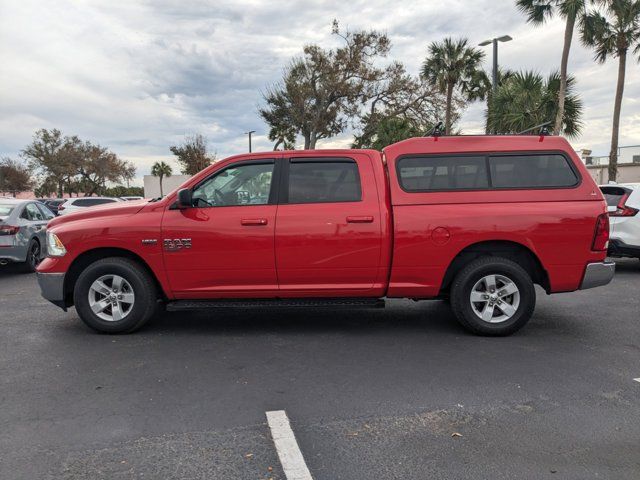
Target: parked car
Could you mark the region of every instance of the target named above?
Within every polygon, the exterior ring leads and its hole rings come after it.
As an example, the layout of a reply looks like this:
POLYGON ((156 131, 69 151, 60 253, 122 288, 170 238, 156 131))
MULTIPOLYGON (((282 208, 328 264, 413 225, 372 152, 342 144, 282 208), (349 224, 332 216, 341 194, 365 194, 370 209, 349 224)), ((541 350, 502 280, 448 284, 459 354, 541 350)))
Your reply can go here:
POLYGON ((42 203, 30 200, 5 199, 0 199, 0 267, 12 263, 22 263, 27 271, 33 272, 45 254, 46 238, 45 234, 47 222, 54 218, 54 214, 42 203))
POLYGON ((43 297, 64 308, 74 305, 81 319, 94 330, 113 333, 134 331, 146 322, 162 302, 171 310, 279 305, 289 307, 380 307, 386 298, 434 299, 448 297, 455 316, 471 332, 487 335, 507 335, 519 330, 532 316, 536 300, 535 283, 551 294, 590 288, 610 283, 616 265, 605 260, 609 235, 609 221, 604 197, 567 141, 555 136, 437 136, 404 140, 383 150, 334 150, 269 152, 234 156, 208 167, 162 199, 114 205, 53 220, 48 235, 49 257, 40 264, 38 277, 43 297))
POLYGON ((59 205, 57 213, 59 216, 83 210, 89 207, 124 201, 119 198, 105 197, 76 197, 67 199, 63 204, 59 205))
POLYGON ((640 183, 629 183, 627 184, 606 185, 600 187, 607 202, 610 219, 610 240, 608 252, 611 257, 629 257, 640 258, 640 214, 640 183))
POLYGON ((59 207, 67 201, 67 199, 59 199, 55 198, 57 199, 52 199, 46 200, 43 202, 54 214, 54 215, 58 216, 58 213, 59 207))

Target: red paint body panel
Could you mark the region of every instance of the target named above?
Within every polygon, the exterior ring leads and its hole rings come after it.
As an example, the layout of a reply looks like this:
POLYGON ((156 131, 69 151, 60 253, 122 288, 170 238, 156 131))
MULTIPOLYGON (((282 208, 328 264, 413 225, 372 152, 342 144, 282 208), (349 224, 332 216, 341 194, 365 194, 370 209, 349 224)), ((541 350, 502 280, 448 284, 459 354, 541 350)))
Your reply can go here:
POLYGON ((464 248, 483 241, 511 241, 530 249, 548 274, 551 293, 578 289, 587 263, 605 260, 605 251, 592 252, 591 248, 597 216, 607 211, 604 199, 579 158, 564 139, 557 137, 517 136, 435 137, 410 139, 385 148, 384 156, 373 150, 339 150, 270 152, 232 157, 214 164, 187 181, 181 188, 190 188, 225 166, 245 160, 268 159, 287 163, 291 157, 349 157, 358 163, 363 197, 360 202, 254 205, 175 210, 176 190, 158 202, 115 204, 52 220, 50 228, 68 248, 65 257, 45 259, 38 269, 42 272, 65 272, 80 254, 98 248, 120 248, 135 253, 150 267, 168 299, 312 297, 334 297, 338 296, 431 298, 439 295, 448 266, 464 248), (420 154, 513 152, 561 152, 569 157, 582 180, 574 188, 565 188, 408 193, 400 188, 395 165, 401 156, 420 154), (163 247, 163 239, 191 239, 191 247, 170 251, 163 247), (155 239, 155 245, 143 244, 142 239, 155 239))

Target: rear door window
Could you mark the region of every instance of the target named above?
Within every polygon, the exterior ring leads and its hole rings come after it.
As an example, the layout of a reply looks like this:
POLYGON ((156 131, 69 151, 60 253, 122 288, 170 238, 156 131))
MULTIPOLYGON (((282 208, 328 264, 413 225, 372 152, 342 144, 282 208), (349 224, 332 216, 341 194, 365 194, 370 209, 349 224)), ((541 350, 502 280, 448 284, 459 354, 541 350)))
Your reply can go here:
POLYGON ((521 155, 493 155, 489 157, 490 171, 492 186, 496 188, 546 188, 569 187, 577 185, 578 178, 566 157, 560 154, 525 154, 521 155))
POLYGON ((352 202, 360 201, 362 197, 361 183, 357 164, 354 160, 348 159, 292 159, 289 166, 288 203, 292 204, 311 203, 352 202))
POLYGON ((43 204, 37 204, 37 206, 40 210, 46 220, 49 220, 54 218, 55 216, 47 206, 43 204))
POLYGON ((398 174, 402 188, 407 191, 411 192, 451 190, 487 189, 489 184, 486 166, 486 156, 453 156, 409 157, 400 159, 398 163, 398 174))
POLYGON ((40 221, 44 220, 44 216, 38 208, 35 203, 28 203, 25 207, 21 216, 24 219, 31 221, 40 221))

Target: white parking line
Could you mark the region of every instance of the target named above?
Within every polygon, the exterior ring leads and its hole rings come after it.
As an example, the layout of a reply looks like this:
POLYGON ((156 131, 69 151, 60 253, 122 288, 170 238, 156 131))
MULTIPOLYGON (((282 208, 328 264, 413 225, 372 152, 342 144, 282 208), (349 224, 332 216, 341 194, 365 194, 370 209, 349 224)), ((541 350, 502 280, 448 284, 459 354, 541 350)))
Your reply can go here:
POLYGON ((312 480, 312 476, 305 462, 285 411, 281 410, 277 411, 266 412, 267 419, 278 456, 287 480, 312 480))
POLYGON ((640 378, 634 378, 633 380, 640 383, 640 378))

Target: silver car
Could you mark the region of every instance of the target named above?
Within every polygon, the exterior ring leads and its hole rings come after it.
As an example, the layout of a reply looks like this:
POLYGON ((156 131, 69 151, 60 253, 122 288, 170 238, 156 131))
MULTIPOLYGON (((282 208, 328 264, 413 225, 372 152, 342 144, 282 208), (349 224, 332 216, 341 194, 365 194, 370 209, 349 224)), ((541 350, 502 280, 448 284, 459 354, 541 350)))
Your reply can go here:
POLYGON ((54 219, 54 214, 43 204, 37 201, 0 198, 0 267, 12 263, 24 263, 25 270, 33 272, 42 259, 46 256, 46 226, 49 220, 54 219))

